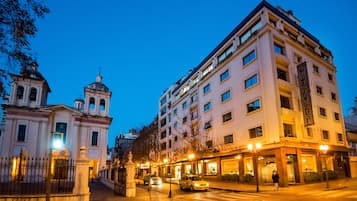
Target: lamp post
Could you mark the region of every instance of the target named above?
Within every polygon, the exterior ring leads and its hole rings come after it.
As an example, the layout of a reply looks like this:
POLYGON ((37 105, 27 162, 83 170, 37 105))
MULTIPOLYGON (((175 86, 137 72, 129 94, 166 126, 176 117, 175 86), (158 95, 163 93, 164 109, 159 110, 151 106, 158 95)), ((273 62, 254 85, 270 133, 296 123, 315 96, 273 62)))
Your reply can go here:
MULTIPOLYGON (((194 159, 195 155, 192 153, 188 155, 188 157, 191 162, 191 169, 193 170, 193 164, 192 160, 194 159)), ((192 172, 193 172, 194 171, 192 171, 192 172)))
POLYGON ((238 162, 237 165, 238 163, 237 168, 237 182, 239 182, 239 164, 241 157, 240 153, 239 155, 238 155, 234 158, 237 159, 238 162))
MULTIPOLYGON (((326 188, 329 188, 329 179, 328 172, 327 163, 327 159, 326 157, 324 162, 326 171, 325 170, 326 178, 326 188)), ((328 151, 329 147, 328 145, 320 145, 320 147, 319 148, 321 153, 326 155, 327 151, 328 151)), ((321 159, 322 161, 322 158, 321 159)))
POLYGON ((47 173, 46 186, 46 201, 49 201, 50 199, 51 189, 51 185, 52 173, 51 173, 53 154, 53 150, 57 150, 62 148, 63 142, 63 133, 53 132, 52 134, 51 132, 51 137, 49 149, 49 157, 47 173))
POLYGON ((259 192, 259 186, 258 169, 258 159, 257 161, 258 157, 258 152, 261 148, 261 144, 260 143, 256 143, 255 146, 252 144, 248 144, 248 150, 251 152, 253 152, 253 161, 254 171, 254 175, 256 178, 256 192, 259 192))

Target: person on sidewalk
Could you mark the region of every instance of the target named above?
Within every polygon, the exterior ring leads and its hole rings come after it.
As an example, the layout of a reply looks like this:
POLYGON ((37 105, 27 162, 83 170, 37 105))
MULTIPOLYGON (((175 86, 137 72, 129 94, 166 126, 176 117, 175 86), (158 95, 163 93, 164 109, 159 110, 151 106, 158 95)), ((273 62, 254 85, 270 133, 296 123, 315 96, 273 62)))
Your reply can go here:
POLYGON ((272 175, 272 179, 274 184, 274 191, 278 191, 279 189, 279 176, 276 170, 274 170, 272 175))

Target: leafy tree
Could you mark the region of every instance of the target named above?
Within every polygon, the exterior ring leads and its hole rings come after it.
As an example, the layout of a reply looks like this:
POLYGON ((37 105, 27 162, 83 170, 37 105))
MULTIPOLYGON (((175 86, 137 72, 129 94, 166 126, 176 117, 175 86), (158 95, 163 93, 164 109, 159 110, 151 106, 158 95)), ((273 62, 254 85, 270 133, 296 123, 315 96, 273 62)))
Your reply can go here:
POLYGON ((5 85, 9 71, 14 71, 17 67, 21 67, 23 69, 37 64, 36 59, 33 57, 29 39, 35 36, 37 29, 35 22, 36 19, 44 17, 50 11, 44 4, 42 0, 0 0, 0 58, 1 63, 0 74, 0 92, 3 96, 5 93, 5 85), (7 67, 8 71, 3 67, 7 67))

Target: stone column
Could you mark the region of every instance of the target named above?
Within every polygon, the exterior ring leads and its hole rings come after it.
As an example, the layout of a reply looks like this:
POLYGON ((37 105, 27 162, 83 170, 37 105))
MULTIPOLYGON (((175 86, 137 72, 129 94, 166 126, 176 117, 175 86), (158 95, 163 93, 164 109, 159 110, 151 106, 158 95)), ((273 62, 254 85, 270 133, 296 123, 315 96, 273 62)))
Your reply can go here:
POLYGON ((136 191, 135 174, 135 165, 132 161, 132 154, 133 153, 129 152, 128 157, 128 161, 125 165, 126 170, 127 174, 126 179, 126 197, 135 197, 136 195, 136 191))
POLYGON ((87 147, 83 146, 80 149, 80 155, 75 164, 76 168, 75 177, 75 182, 73 190, 73 194, 81 195, 80 196, 80 201, 89 201, 90 193, 88 184, 89 182, 89 161, 87 158, 87 153, 86 148, 87 147))

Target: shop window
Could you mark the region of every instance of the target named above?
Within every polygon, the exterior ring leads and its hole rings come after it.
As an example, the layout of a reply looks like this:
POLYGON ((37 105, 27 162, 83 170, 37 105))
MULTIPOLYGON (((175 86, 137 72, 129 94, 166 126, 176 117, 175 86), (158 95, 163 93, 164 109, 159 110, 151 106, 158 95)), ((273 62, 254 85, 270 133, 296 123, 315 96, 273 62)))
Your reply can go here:
POLYGON ((211 162, 207 163, 207 175, 217 175, 217 163, 215 162, 211 162))
POLYGON ((315 155, 307 154, 302 154, 301 156, 302 168, 303 172, 317 172, 316 160, 316 156, 315 155))

